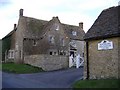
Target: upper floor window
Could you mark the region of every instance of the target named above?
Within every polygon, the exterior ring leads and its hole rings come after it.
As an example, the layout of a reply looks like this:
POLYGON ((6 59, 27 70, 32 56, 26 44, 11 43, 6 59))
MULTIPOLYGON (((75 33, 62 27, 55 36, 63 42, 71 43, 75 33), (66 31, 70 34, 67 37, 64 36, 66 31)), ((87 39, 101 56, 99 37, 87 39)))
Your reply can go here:
POLYGON ((51 36, 50 34, 49 38, 49 42, 53 44, 54 42, 54 36, 51 36))
POLYGON ((77 34, 77 32, 76 31, 72 31, 72 35, 76 36, 77 34))
POLYGON ((70 42, 70 45, 74 47, 75 49, 77 47, 76 42, 74 40, 70 42))
POLYGON ((55 30, 59 30, 59 25, 57 24, 55 24, 55 30))
POLYGON ((59 30, 59 25, 57 25, 56 30, 59 30))
POLYGON ((65 42, 64 38, 62 38, 60 39, 61 43, 61 46, 65 46, 65 42))

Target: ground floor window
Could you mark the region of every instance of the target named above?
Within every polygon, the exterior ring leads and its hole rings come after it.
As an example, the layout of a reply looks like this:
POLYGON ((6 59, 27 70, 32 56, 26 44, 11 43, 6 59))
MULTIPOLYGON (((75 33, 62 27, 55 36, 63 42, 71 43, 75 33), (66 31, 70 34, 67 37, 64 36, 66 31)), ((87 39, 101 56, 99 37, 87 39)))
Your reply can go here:
POLYGON ((14 59, 14 50, 9 50, 8 55, 9 60, 10 59, 14 59))

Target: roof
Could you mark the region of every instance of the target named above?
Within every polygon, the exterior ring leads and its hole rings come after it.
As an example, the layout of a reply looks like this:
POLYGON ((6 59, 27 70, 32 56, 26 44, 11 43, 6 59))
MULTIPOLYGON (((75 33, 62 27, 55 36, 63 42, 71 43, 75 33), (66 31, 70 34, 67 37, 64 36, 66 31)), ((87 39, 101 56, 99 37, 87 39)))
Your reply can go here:
MULTIPOLYGON (((24 31, 25 35, 24 33, 24 38, 42 38, 45 34, 47 31, 45 30, 47 26, 51 25, 53 21, 51 19, 50 21, 42 20, 34 18, 23 16, 21 17, 24 23, 23 24, 26 28, 25 33, 24 31)), ((83 31, 79 26, 75 26, 61 23, 62 26, 64 30, 68 37, 72 39, 83 40, 83 36, 85 35, 84 29, 83 31), (72 32, 73 30, 77 32, 77 35, 75 36, 72 35, 72 32)), ((9 36, 13 34, 15 30, 11 31, 8 35, 7 34, 4 38, 9 36)))
POLYGON ((69 25, 65 24, 62 24, 64 28, 66 33, 68 36, 69 37, 72 39, 77 40, 83 40, 83 38, 85 34, 84 30, 83 30, 78 26, 69 25), (78 32, 77 33, 77 35, 75 36, 72 35, 72 31, 78 32))
POLYGON ((12 35, 16 30, 15 28, 14 30, 13 30, 4 37, 3 36, 2 40, 12 35))
POLYGON ((44 31, 43 29, 44 27, 48 22, 48 21, 36 19, 34 18, 23 16, 21 17, 23 18, 25 23, 24 24, 26 28, 25 33, 24 31, 26 39, 27 38, 31 38, 29 37, 33 38, 34 37, 39 38, 42 34, 44 31))
MULTIPOLYGON (((26 38, 32 38, 36 37, 37 38, 42 38, 44 36, 48 29, 46 30, 44 29, 49 28, 48 26, 52 24, 54 21, 52 20, 49 21, 37 19, 29 17, 27 17, 23 16, 23 17, 25 21, 27 26, 27 30, 25 30, 25 34, 26 32, 25 37, 26 38)), ((70 25, 61 23, 62 26, 64 30, 68 37, 72 39, 83 40, 83 37, 85 34, 84 30, 80 29, 80 27, 78 26, 70 25), (77 35, 75 36, 72 35, 72 32, 73 30, 77 32, 77 35)), ((57 16, 58 22, 59 20, 57 16)))
POLYGON ((94 23, 91 27, 86 34, 84 38, 85 40, 96 39, 106 38, 111 37, 120 36, 120 23, 118 17, 120 17, 120 14, 118 13, 119 11, 117 10, 120 10, 120 6, 115 6, 117 7, 113 7, 103 10, 94 23))

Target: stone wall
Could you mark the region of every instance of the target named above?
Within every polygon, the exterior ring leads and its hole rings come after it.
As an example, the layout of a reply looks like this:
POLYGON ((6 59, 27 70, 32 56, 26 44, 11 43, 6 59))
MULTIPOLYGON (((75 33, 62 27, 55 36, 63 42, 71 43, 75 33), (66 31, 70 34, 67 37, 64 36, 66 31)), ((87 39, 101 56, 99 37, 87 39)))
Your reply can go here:
MULTIPOLYGON (((119 38, 109 38, 104 40, 112 41, 113 43, 113 49, 109 50, 98 50, 98 43, 99 43, 103 40, 97 40, 89 41, 88 44, 88 54, 89 70, 89 78, 92 79, 107 78, 118 78, 119 72, 118 67, 119 69, 119 65, 118 63, 119 59, 119 55, 118 53, 120 49, 119 46, 119 38)), ((87 74, 87 66, 86 62, 87 63, 86 59, 87 59, 86 55, 87 55, 85 51, 85 62, 84 67, 85 65, 84 70, 84 78, 86 78, 87 74)), ((86 52, 86 47, 85 50, 86 52)))
POLYGON ((24 63, 39 67, 41 67, 43 70, 48 71, 56 70, 66 68, 68 67, 68 57, 63 56, 59 56, 53 55, 55 56, 49 55, 27 55, 29 56, 25 56, 24 59, 24 63))

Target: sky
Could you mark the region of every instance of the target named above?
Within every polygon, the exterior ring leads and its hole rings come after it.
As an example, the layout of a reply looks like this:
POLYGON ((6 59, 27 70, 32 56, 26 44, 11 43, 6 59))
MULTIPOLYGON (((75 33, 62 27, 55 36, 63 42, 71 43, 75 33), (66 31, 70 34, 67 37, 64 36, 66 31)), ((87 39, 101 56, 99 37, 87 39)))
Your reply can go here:
POLYGON ((73 25, 79 26, 79 22, 83 22, 83 27, 85 32, 87 32, 99 15, 103 10, 113 6, 117 6, 119 1, 120 0, 0 0, 0 39, 1 39, 11 31, 12 31, 15 23, 18 24, 19 14, 19 9, 24 9, 24 14, 22 15, 35 18, 43 20, 48 20, 48 21, 52 19, 52 17, 57 16, 58 16, 62 24, 63 23, 73 25))

